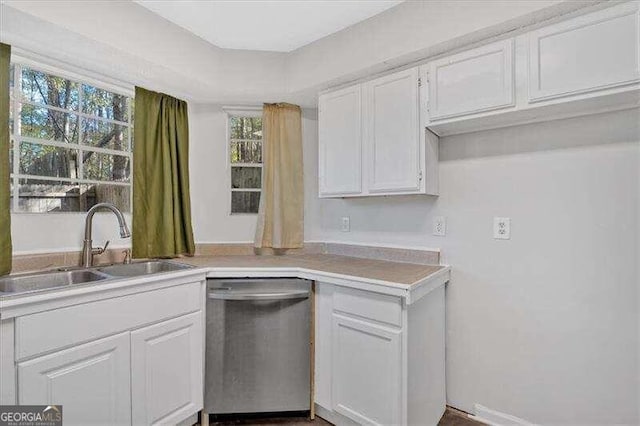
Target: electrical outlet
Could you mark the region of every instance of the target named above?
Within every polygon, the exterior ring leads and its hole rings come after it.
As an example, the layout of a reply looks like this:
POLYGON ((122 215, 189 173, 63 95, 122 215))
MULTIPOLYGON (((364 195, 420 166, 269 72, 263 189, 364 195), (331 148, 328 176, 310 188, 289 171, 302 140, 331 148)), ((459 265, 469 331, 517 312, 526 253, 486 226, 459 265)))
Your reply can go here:
POLYGON ((350 232, 350 217, 346 216, 341 218, 341 231, 344 232, 350 232))
POLYGON ((446 234, 446 221, 445 217, 439 216, 433 218, 433 232, 432 232, 434 236, 445 236, 446 234))
POLYGON ((504 217, 494 217, 493 234, 494 239, 503 239, 507 240, 510 239, 510 218, 504 217))

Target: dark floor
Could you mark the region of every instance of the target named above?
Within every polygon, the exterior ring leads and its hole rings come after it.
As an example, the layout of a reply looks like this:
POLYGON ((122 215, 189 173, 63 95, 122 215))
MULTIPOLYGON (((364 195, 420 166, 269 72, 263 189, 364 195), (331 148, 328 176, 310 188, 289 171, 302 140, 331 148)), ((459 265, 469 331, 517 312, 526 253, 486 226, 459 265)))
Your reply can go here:
POLYGON ((482 425, 482 423, 475 421, 470 419, 466 413, 448 407, 438 424, 438 426, 473 426, 482 425))
MULTIPOLYGON (((311 425, 328 426, 332 424, 321 418, 316 416, 315 420, 311 421, 306 418, 295 417, 281 418, 248 419, 246 420, 232 420, 220 422, 211 422, 210 425, 221 426, 244 425, 277 426, 281 425, 296 426, 311 425)), ((476 426, 482 424, 468 418, 466 414, 454 409, 448 408, 439 422, 437 426, 476 426)))

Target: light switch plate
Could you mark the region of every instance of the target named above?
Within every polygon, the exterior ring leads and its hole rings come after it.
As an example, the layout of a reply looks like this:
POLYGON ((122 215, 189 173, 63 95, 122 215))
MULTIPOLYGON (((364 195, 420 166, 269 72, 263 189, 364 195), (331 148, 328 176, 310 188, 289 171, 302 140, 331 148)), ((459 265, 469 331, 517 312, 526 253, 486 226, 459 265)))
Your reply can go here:
POLYGON ((494 217, 493 231, 493 235, 494 239, 502 239, 506 240, 510 239, 510 218, 504 217, 494 217))
POLYGON ((438 216, 433 218, 433 232, 432 232, 434 236, 445 236, 446 234, 446 221, 445 217, 441 216, 438 216))
POLYGON ((348 216, 341 218, 341 231, 344 232, 350 232, 350 217, 348 216))

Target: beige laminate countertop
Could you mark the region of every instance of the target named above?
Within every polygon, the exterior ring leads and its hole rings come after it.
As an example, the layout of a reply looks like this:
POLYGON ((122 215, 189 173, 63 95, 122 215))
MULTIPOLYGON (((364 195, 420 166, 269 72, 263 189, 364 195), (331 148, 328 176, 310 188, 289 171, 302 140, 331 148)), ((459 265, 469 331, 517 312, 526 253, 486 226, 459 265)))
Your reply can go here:
POLYGON ((420 282, 447 267, 438 265, 428 265, 359 258, 327 254, 293 254, 289 255, 235 255, 213 256, 198 256, 180 259, 179 262, 199 267, 226 268, 303 268, 316 271, 395 283, 409 286, 420 282))

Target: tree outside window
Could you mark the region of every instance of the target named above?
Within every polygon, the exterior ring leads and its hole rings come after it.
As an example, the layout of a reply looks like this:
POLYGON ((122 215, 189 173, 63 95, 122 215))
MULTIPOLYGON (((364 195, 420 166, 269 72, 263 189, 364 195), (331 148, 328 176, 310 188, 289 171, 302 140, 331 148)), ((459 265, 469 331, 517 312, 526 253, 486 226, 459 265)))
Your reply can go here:
POLYGON ((12 211, 17 212, 85 212, 98 202, 112 202, 124 211, 130 211, 131 197, 131 150, 132 126, 131 121, 133 102, 129 96, 100 88, 88 83, 69 79, 16 63, 12 65, 10 84, 11 109, 10 126, 11 133, 10 160, 12 183, 12 211))

